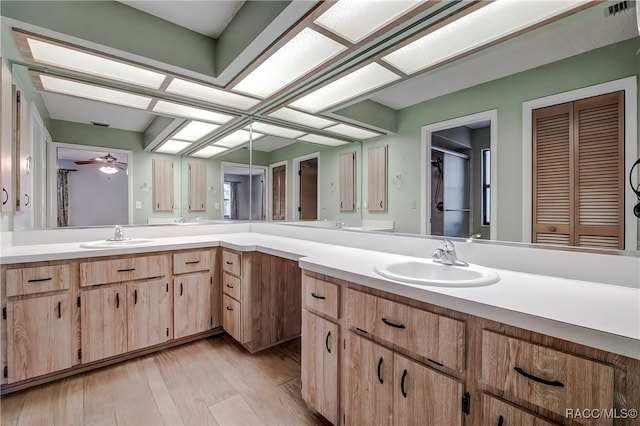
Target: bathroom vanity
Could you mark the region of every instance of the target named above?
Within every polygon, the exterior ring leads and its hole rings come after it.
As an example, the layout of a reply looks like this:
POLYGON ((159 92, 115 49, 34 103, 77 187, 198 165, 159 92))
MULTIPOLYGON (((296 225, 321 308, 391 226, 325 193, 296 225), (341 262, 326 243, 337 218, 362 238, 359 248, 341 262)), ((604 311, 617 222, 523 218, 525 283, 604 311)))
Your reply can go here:
MULTIPOLYGON (((153 243, 136 247, 87 249, 78 242, 15 245, 2 252, 2 339, 3 393, 10 392, 226 331, 251 353, 302 335, 302 398, 334 425, 407 424, 419 419, 424 424, 634 424, 633 410, 640 407, 640 344, 637 288, 491 268, 499 277, 499 281, 461 288, 406 283, 388 279, 374 271, 381 266, 426 260, 409 255, 416 248, 428 254, 441 242, 432 240, 272 225, 246 226, 223 233, 205 233, 179 236, 147 236, 153 243), (405 254, 385 252, 383 246, 403 247, 405 254), (594 418, 594 409, 611 410, 594 418)), ((461 258, 493 249, 462 245, 461 258)), ((623 261, 633 269, 637 258, 623 261)))

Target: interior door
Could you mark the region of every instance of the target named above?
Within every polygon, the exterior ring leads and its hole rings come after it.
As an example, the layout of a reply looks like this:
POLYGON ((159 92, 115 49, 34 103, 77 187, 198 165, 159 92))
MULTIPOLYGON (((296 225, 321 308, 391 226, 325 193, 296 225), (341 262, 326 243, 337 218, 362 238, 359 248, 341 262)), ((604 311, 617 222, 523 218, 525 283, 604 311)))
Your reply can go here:
POLYGON ((286 220, 286 164, 272 168, 272 220, 286 220))
POLYGON ((300 220, 317 220, 318 192, 317 193, 318 171, 318 159, 316 158, 300 161, 299 179, 300 177, 300 191, 299 198, 300 202, 299 209, 299 214, 300 220))

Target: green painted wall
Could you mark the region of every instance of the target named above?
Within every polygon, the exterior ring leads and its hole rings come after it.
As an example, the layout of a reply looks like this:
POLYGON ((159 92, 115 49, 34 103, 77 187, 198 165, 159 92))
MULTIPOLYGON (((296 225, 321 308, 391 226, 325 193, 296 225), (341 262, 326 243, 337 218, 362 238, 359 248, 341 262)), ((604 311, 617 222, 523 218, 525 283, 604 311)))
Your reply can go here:
MULTIPOLYGON (((522 172, 522 103, 526 101, 631 76, 637 76, 640 72, 640 58, 637 54, 640 38, 632 39, 563 60, 424 102, 398 112, 398 134, 363 143, 363 148, 365 168, 367 147, 383 144, 389 144, 389 181, 395 174, 403 174, 404 185, 399 189, 389 186, 389 212, 385 214, 363 213, 364 218, 395 219, 397 232, 420 233, 420 190, 421 126, 496 108, 498 112, 497 184, 498 192, 498 218, 497 235, 499 240, 522 241, 522 209, 521 205, 523 177, 522 172), (411 209, 411 200, 417 200, 418 208, 411 209)), ((363 193, 367 193, 365 179, 363 193)))

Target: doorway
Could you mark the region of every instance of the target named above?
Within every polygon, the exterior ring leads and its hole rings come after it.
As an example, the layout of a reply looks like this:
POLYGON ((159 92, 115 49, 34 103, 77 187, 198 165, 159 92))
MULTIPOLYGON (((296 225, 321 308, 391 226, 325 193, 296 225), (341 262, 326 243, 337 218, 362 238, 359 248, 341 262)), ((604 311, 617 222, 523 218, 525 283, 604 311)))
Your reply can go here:
POLYGON ((286 220, 287 187, 287 162, 283 161, 269 166, 270 174, 270 189, 269 193, 271 194, 270 201, 270 220, 277 221, 286 220))
POLYGON ((300 220, 318 220, 318 210, 319 202, 318 198, 319 172, 319 153, 315 153, 302 157, 294 158, 294 165, 298 172, 296 197, 297 205, 297 218, 300 220))
POLYGON ((222 162, 222 176, 223 188, 222 192, 223 218, 233 220, 265 220, 266 212, 265 200, 266 192, 265 182, 266 178, 266 168, 259 166, 249 166, 245 164, 237 164, 222 162))
POLYGON ((494 160, 491 156, 491 150, 495 147, 497 112, 494 110, 446 121, 423 127, 422 201, 423 215, 421 229, 424 234, 441 236, 488 239, 495 239, 495 197, 492 203, 492 195, 496 190, 492 183, 495 170, 491 167, 494 160))

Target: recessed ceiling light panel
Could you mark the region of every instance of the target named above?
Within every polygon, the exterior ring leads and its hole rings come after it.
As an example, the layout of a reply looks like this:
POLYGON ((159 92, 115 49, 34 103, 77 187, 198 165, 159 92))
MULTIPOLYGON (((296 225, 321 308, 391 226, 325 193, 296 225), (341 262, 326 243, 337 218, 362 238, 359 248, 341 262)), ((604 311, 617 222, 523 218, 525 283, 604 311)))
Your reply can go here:
POLYGON ((305 132, 300 131, 287 128, 265 123, 259 122, 252 122, 252 128, 254 132, 258 132, 258 134, 265 134, 287 138, 294 139, 305 134, 305 132))
POLYGON ((383 57, 385 61, 407 74, 411 74, 440 63, 509 35, 585 4, 586 0, 578 0, 546 1, 496 0, 487 5, 444 26, 383 57))
POLYGON ((167 92, 182 95, 186 97, 198 99, 229 107, 235 108, 243 110, 248 110, 260 102, 259 100, 236 94, 212 87, 176 78, 174 78, 166 89, 167 92))
POLYGON ((337 123, 333 121, 289 108, 284 107, 273 112, 267 115, 272 117, 315 128, 322 129, 337 123))
POLYGON ((361 140, 376 137, 381 135, 380 133, 364 129, 357 127, 344 124, 337 124, 337 125, 330 127, 325 130, 340 134, 346 136, 356 138, 361 140))
POLYGON ((152 101, 152 98, 106 88, 78 82, 70 80, 53 77, 47 75, 39 74, 43 89, 46 91, 70 95, 83 98, 141 109, 146 109, 152 101))
POLYGON ((337 139, 319 135, 312 134, 308 134, 296 139, 302 141, 329 146, 338 146, 348 144, 349 142, 337 139))
POLYGON ((223 124, 234 118, 233 116, 217 112, 170 102, 158 100, 153 109, 153 111, 163 114, 211 122, 218 124, 223 124))
POLYGON ((259 138, 265 135, 254 131, 252 135, 249 131, 240 129, 214 142, 214 145, 228 148, 232 148, 249 142, 252 136, 254 141, 259 138))
POLYGON ((156 152, 171 154, 176 154, 188 147, 192 144, 189 142, 171 139, 163 143, 160 147, 156 149, 156 152))
POLYGON ((213 156, 221 153, 227 151, 227 148, 211 146, 207 146, 207 147, 201 149, 192 154, 190 156, 204 158, 209 158, 213 156))
POLYGON ((192 121, 184 127, 177 133, 172 137, 175 139, 193 142, 197 141, 201 139, 208 134, 220 127, 218 125, 204 122, 196 121, 192 121))
POLYGON ((291 103, 292 106, 311 112, 317 112, 338 104, 347 100, 375 89, 389 83, 400 79, 399 75, 376 63, 372 63, 352 72, 337 80, 322 87, 291 103))
POLYGON ((309 28, 306 28, 280 48, 237 84, 232 90, 243 92, 264 98, 271 95, 340 53, 347 48, 343 45, 309 28))
POLYGON ((340 0, 313 22, 353 43, 357 43, 363 39, 406 13, 421 3, 423 0, 376 0, 372 1, 356 0, 340 0))
POLYGON ((36 62, 59 67, 79 72, 151 88, 158 89, 167 77, 163 74, 96 55, 31 38, 26 38, 33 58, 36 62))

